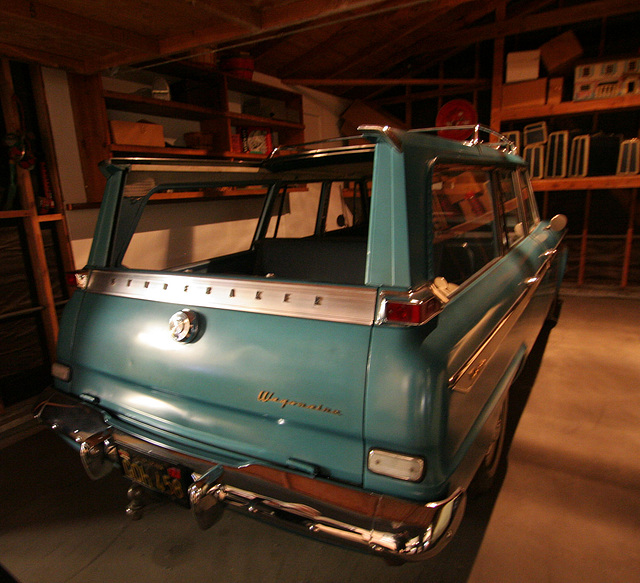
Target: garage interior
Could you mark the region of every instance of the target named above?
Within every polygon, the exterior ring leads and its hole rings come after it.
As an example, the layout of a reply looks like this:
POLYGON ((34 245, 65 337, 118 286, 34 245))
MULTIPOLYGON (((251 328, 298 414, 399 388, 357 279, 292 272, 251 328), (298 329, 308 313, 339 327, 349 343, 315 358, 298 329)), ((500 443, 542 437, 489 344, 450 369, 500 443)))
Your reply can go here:
MULTIPOLYGON (((195 575, 231 581, 518 581, 632 581, 640 569, 640 411, 637 406, 640 374, 640 213, 638 202, 640 179, 640 10, 633 0, 482 0, 344 0, 340 2, 281 1, 131 0, 44 0, 25 3, 0 2, 0 180, 0 468, 0 563, 9 581, 172 581, 195 575), (354 134, 359 124, 370 123, 410 129, 456 123, 463 117, 509 134, 527 154, 541 216, 567 215, 569 257, 560 322, 540 338, 510 402, 510 445, 495 493, 470 502, 461 530, 443 553, 425 563, 392 568, 376 558, 305 540, 228 512, 217 528, 200 534, 188 511, 158 503, 140 523, 125 518, 126 484, 118 475, 92 484, 72 451, 30 419, 34 397, 49 384, 60 314, 71 293, 66 275, 85 265, 104 184, 97 163, 114 156, 136 155, 255 160, 265 156, 265 151, 246 151, 243 135, 251 126, 266 129, 272 147, 354 134), (588 162, 572 164, 571 145, 581 135, 604 145, 588 162), (559 168, 545 163, 542 151, 565 144, 559 168)), ((247 200, 220 200, 230 215, 247 200)))

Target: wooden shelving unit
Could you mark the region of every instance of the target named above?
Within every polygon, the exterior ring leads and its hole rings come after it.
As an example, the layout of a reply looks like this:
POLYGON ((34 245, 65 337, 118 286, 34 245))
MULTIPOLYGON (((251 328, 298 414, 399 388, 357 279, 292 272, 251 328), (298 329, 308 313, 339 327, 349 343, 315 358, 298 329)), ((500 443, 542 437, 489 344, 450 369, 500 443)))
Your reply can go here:
MULTIPOLYGON (((584 212, 580 235, 577 283, 582 286, 586 280, 586 270, 588 259, 588 242, 598 238, 589 233, 589 225, 593 191, 616 190, 628 193, 629 207, 629 218, 626 233, 615 236, 625 243, 620 270, 620 287, 624 288, 628 285, 633 245, 638 239, 635 233, 635 219, 640 183, 640 175, 630 175, 597 176, 537 179, 531 182, 535 191, 541 194, 543 202, 542 215, 547 218, 551 193, 571 192, 584 192, 584 212)), ((505 56, 504 51, 504 38, 497 38, 494 44, 494 66, 492 88, 491 127, 499 132, 504 122, 518 122, 525 123, 540 120, 551 121, 575 116, 611 114, 640 109, 640 96, 632 94, 602 99, 579 101, 570 101, 536 106, 502 107, 502 94, 505 56)), ((630 137, 634 137, 640 128, 636 129, 630 137)))
MULTIPOLYGON (((37 304, 26 310, 20 310, 13 314, 3 314, 4 317, 17 317, 27 313, 39 313, 46 340, 47 353, 46 360, 52 361, 55 357, 58 329, 57 308, 45 248, 42 229, 44 224, 52 224, 57 233, 60 258, 66 272, 74 271, 74 264, 64 212, 56 161, 45 98, 44 89, 39 67, 33 66, 31 70, 31 83, 38 121, 42 149, 49 175, 56 212, 51 214, 39 214, 30 170, 16 166, 16 179, 21 210, 0 211, 0 221, 21 221, 26 237, 26 251, 30 259, 30 275, 37 293, 37 304)), ((0 62, 0 102, 7 133, 18 133, 23 131, 21 114, 15 94, 10 62, 3 58, 0 62)), ((0 397, 0 412, 4 406, 0 397)))
POLYGON ((605 112, 620 111, 633 108, 640 108, 640 95, 626 95, 604 99, 562 102, 557 104, 550 104, 538 106, 516 107, 502 108, 500 116, 502 122, 510 121, 567 116, 605 112))
POLYGON ((99 163, 114 156, 147 156, 185 158, 189 157, 258 160, 266 156, 234 149, 232 137, 235 128, 264 128, 278 134, 280 145, 304 142, 304 126, 302 122, 302 96, 296 93, 213 71, 207 71, 195 66, 175 65, 162 68, 159 72, 181 78, 186 84, 173 101, 169 101, 104 89, 100 76, 69 75, 69 84, 75 124, 83 167, 87 203, 101 201, 105 180, 98 169, 99 163), (205 147, 160 147, 113 143, 110 133, 108 111, 124 112, 200 123, 201 132, 214 136, 212 145, 205 147), (265 98, 282 102, 299 120, 294 121, 231 111, 229 97, 231 92, 257 98, 265 98))

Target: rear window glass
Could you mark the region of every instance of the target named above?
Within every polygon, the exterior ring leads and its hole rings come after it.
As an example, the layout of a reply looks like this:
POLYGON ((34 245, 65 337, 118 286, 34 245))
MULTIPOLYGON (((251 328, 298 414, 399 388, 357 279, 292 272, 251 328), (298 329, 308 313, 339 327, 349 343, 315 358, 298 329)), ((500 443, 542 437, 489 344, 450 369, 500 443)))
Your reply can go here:
POLYGON ((174 271, 209 274, 253 276, 339 283, 363 284, 366 258, 366 244, 372 163, 358 163, 276 172, 257 167, 244 168, 239 173, 234 167, 206 168, 187 165, 181 168, 134 166, 127 174, 118 215, 111 260, 113 266, 135 270, 174 271))
POLYGON ((235 253, 249 249, 256 229, 267 190, 264 186, 255 185, 244 187, 230 187, 188 192, 160 192, 152 195, 137 223, 136 228, 122 260, 122 267, 141 270, 163 270, 187 268, 216 257, 235 253))

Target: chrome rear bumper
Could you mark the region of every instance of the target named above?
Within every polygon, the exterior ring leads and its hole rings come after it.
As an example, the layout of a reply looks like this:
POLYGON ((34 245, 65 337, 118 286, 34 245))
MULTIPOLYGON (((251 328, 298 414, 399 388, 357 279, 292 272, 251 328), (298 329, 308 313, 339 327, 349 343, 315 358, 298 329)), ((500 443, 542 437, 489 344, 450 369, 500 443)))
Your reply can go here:
POLYGON ((451 539, 461 520, 466 500, 465 492, 460 488, 443 500, 421 504, 332 483, 256 464, 243 467, 233 467, 183 453, 133 436, 107 424, 98 410, 78 400, 55 391, 36 407, 35 414, 41 422, 51 427, 76 446, 87 473, 94 479, 102 477, 118 464, 117 445, 125 446, 150 456, 192 468, 194 481, 189 488, 190 507, 201 528, 208 528, 214 524, 223 508, 228 506, 245 511, 254 516, 326 541, 368 550, 406 560, 425 559, 437 553, 451 539))

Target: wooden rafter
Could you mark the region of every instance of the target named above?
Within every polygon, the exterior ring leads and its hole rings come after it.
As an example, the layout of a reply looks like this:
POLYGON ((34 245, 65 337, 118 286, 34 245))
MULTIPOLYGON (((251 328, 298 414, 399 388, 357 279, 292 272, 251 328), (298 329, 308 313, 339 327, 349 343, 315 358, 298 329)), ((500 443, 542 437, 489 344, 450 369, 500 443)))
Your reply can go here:
POLYGON ((345 79, 338 79, 331 78, 327 79, 283 79, 282 82, 288 85, 313 86, 348 86, 352 87, 357 86, 421 86, 444 85, 471 85, 479 83, 477 79, 457 78, 400 78, 396 79, 382 78, 377 78, 365 79, 361 78, 345 79))
POLYGON ((17 21, 22 21, 45 28, 58 31, 62 34, 70 34, 74 36, 85 36, 104 41, 109 44, 151 52, 158 51, 158 43, 151 38, 114 26, 107 26, 102 22, 88 18, 35 1, 25 2, 17 2, 10 0, 0 0, 0 12, 5 16, 17 21))
POLYGON ((384 62, 385 70, 389 70, 395 65, 404 61, 409 56, 413 54, 424 54, 426 49, 430 49, 434 46, 430 39, 433 30, 447 30, 449 35, 456 35, 456 30, 462 27, 457 9, 464 4, 465 12, 472 22, 492 11, 494 2, 482 2, 477 4, 481 7, 474 10, 469 10, 469 3, 465 0, 452 0, 444 6, 440 5, 430 13, 428 19, 419 18, 415 25, 406 28, 395 38, 376 43, 376 45, 351 56, 345 66, 336 70, 336 77, 363 67, 370 68, 372 62, 378 61, 384 62), (420 46, 413 51, 406 51, 406 43, 412 39, 418 39, 417 42, 420 46), (424 39, 429 39, 427 45, 424 39))
POLYGON ((600 19, 606 17, 638 12, 639 8, 637 0, 598 0, 569 7, 550 10, 542 13, 520 15, 486 25, 471 27, 466 30, 463 38, 443 33, 432 38, 442 49, 472 44, 478 42, 540 30, 553 27, 600 19))

